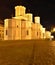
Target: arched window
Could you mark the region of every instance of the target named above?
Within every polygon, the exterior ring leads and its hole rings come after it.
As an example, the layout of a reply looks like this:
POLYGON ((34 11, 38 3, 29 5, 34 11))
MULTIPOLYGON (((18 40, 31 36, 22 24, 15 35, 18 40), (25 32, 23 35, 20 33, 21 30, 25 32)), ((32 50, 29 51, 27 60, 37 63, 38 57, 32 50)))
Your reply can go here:
POLYGON ((27 36, 29 33, 27 29, 27 31, 27 36))
POLYGON ((37 35, 38 37, 38 33, 37 31, 37 35))
POLYGON ((7 29, 6 31, 6 36, 7 34, 7 29))
POLYGON ((1 35, 0 33, 0 37, 1 39, 1 35))
POLYGON ((18 29, 18 24, 17 27, 18 29))

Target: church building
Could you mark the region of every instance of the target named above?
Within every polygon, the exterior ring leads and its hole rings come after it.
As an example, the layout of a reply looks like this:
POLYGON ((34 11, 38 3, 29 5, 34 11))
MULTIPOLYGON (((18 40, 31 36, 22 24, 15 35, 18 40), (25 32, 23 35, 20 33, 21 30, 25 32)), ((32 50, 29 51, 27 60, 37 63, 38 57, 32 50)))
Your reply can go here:
POLYGON ((31 13, 26 13, 26 7, 22 6, 15 6, 15 17, 13 17, 10 19, 5 19, 4 22, 4 40, 25 40, 38 39, 45 39, 46 37, 45 32, 45 28, 43 28, 43 27, 40 23, 40 17, 38 16, 34 17, 34 23, 33 20, 33 14, 31 13))

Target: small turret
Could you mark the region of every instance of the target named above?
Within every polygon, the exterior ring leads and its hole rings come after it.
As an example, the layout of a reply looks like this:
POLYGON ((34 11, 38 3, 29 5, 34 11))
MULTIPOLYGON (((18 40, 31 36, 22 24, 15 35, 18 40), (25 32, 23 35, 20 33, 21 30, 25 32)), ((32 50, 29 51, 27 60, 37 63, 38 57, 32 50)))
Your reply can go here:
POLYGON ((39 23, 40 25, 40 18, 41 17, 38 16, 34 17, 34 19, 35 23, 39 23))

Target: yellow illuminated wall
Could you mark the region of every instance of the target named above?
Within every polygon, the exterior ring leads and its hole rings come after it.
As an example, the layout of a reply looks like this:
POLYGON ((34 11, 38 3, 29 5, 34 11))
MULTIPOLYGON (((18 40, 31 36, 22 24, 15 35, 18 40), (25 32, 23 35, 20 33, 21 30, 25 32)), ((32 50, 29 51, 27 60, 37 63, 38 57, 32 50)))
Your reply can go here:
POLYGON ((40 18, 41 17, 37 16, 35 18, 34 16, 35 23, 39 23, 40 25, 40 18))
POLYGON ((0 26, 0 40, 4 40, 4 27, 1 23, 0 26))
POLYGON ((46 31, 45 33, 46 35, 46 39, 52 38, 51 37, 51 32, 50 31, 46 31))
POLYGON ((33 22, 33 14, 29 13, 28 13, 26 14, 25 15, 25 16, 29 22, 33 22))
POLYGON ((7 33, 8 30, 8 19, 5 19, 4 22, 4 40, 8 40, 8 38, 7 34, 8 32, 7 33))
POLYGON ((15 14, 16 18, 18 16, 24 16, 25 14, 26 8, 23 6, 15 6, 15 14))

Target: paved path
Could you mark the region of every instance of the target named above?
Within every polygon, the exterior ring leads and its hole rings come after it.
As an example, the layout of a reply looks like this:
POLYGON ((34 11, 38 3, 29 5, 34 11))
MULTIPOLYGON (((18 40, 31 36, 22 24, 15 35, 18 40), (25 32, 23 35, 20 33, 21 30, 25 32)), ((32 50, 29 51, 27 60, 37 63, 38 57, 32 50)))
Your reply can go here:
POLYGON ((0 65, 55 65, 55 41, 19 41, 15 42, 17 41, 12 42, 8 42, 4 41, 6 42, 0 42, 0 65), (1 45, 1 43, 2 43, 2 44, 1 45))
POLYGON ((48 43, 44 42, 43 44, 38 43, 40 44, 35 44, 35 49, 33 50, 35 50, 34 55, 33 59, 34 58, 33 64, 36 65, 55 65, 55 45, 54 47, 55 43, 55 42, 53 43, 54 42, 48 43), (53 46, 53 44, 54 44, 54 45, 53 46))

